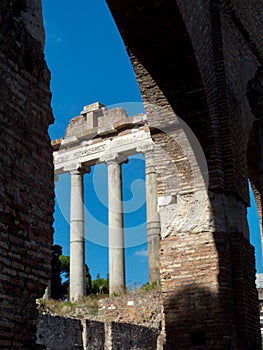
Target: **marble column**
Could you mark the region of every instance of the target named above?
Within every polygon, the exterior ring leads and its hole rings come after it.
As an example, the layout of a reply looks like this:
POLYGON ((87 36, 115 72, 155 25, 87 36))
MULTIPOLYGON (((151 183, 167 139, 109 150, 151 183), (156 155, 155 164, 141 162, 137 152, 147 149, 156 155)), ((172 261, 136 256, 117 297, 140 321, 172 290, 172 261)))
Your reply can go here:
POLYGON ((147 226, 148 250, 148 262, 149 282, 151 283, 156 281, 160 279, 160 236, 161 230, 160 223, 160 219, 158 211, 158 202, 157 189, 156 172, 154 164, 154 151, 153 146, 149 146, 144 148, 143 152, 145 157, 145 172, 146 194, 146 204, 147 226))
POLYGON ((69 291, 71 301, 74 301, 81 297, 85 296, 85 256, 84 233, 84 219, 83 186, 83 176, 84 174, 82 170, 78 169, 70 171, 71 179, 71 187, 70 210, 70 293, 69 291))
POLYGON ((124 239, 123 216, 122 189, 121 164, 125 159, 117 155, 107 157, 104 161, 106 162, 108 169, 108 233, 109 255, 109 291, 110 295, 121 292, 125 290, 125 274, 124 251, 124 239))

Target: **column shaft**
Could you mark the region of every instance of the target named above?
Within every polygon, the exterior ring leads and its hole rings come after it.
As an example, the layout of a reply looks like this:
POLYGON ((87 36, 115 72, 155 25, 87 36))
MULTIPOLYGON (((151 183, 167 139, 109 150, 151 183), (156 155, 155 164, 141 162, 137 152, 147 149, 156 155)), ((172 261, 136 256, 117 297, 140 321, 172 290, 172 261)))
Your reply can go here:
POLYGON ((79 171, 71 172, 71 199, 70 206, 70 300, 74 301, 80 297, 85 296, 85 258, 84 235, 84 214, 83 191, 83 174, 79 171))
POLYGON ((159 255, 160 245, 160 220, 158 210, 157 211, 158 205, 157 188, 156 173, 154 163, 154 154, 153 150, 145 150, 145 171, 146 193, 146 203, 147 225, 148 249, 148 260, 149 282, 154 282, 160 279, 160 259, 159 255))
POLYGON ((125 288, 125 278, 124 255, 124 243, 123 220, 122 190, 121 177, 121 166, 116 160, 107 162, 108 166, 108 223, 109 245, 109 287, 111 295, 123 291, 125 288))

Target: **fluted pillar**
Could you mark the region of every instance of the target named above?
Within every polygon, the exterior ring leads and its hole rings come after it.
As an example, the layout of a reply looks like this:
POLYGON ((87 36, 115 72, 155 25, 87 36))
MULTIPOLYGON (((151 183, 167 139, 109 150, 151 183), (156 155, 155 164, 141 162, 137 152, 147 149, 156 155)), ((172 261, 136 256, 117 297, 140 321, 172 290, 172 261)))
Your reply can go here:
POLYGON ((71 301, 74 301, 81 297, 85 296, 85 257, 84 234, 84 214, 83 191, 83 170, 77 169, 70 171, 71 179, 71 187, 70 210, 70 293, 69 291, 71 301))
POLYGON ((109 255, 109 291, 110 295, 121 292, 125 290, 125 274, 124 251, 124 239, 123 216, 122 189, 121 164, 124 160, 122 157, 115 155, 107 157, 105 160, 108 168, 108 233, 109 255))
POLYGON ((160 224, 160 219, 158 211, 158 202, 157 189, 156 172, 154 164, 154 153, 153 146, 144 147, 143 151, 145 158, 145 172, 146 194, 146 204, 147 226, 148 252, 148 264, 149 282, 154 282, 160 279, 160 236, 161 231, 160 224))

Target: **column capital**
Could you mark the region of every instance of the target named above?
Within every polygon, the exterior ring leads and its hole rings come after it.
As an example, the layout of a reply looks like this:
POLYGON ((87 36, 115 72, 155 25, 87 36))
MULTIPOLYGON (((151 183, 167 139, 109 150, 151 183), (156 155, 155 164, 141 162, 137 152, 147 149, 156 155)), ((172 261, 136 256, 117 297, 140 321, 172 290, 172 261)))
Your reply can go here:
POLYGON ((107 154, 103 155, 100 159, 101 161, 106 163, 107 165, 111 163, 115 163, 119 164, 119 165, 123 163, 127 163, 128 162, 128 158, 125 156, 121 154, 117 153, 112 153, 114 154, 107 154))
POLYGON ((85 173, 89 173, 91 170, 90 166, 87 165, 82 163, 77 163, 77 164, 66 166, 63 168, 64 172, 67 172, 71 174, 80 175, 84 175, 85 173))

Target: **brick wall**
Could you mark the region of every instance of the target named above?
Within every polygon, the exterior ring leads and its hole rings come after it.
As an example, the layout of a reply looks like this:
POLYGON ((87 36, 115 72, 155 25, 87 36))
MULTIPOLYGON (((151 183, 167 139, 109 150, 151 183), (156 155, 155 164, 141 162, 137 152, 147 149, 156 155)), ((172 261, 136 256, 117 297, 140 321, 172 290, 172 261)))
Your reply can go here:
MULTIPOLYGON (((161 245, 161 279, 166 327, 166 349, 174 349, 175 344, 181 349, 190 349, 198 346, 215 349, 233 347, 239 349, 260 349, 260 341, 255 283, 254 253, 248 241, 249 237, 246 215, 246 207, 249 203, 248 188, 247 146, 250 135, 253 119, 245 95, 247 81, 253 77, 255 68, 262 60, 262 28, 259 14, 262 13, 262 1, 250 3, 245 0, 240 2, 230 1, 157 1, 151 6, 146 0, 135 6, 133 1, 107 0, 128 50, 148 114, 148 119, 153 127, 152 135, 157 145, 170 155, 170 163, 165 165, 162 157, 156 156, 156 167, 159 173, 164 169, 164 177, 168 185, 167 194, 175 195, 175 202, 160 208, 161 219, 173 218, 172 224, 163 234, 161 245), (203 148, 209 171, 209 192, 202 208, 198 207, 199 199, 193 196, 197 185, 193 182, 195 166, 184 148, 177 147, 176 132, 173 136, 174 142, 170 142, 163 124, 168 128, 175 119, 171 114, 172 109, 191 128, 203 148), (199 219, 196 225, 182 220, 184 209, 189 218, 197 206, 200 210, 199 219), (248 332, 241 336, 238 318, 247 326, 248 332), (241 258, 239 254, 241 243, 245 261, 236 268, 236 261, 241 258), (247 291, 243 282, 237 287, 239 280, 250 280, 247 291), (157 113, 164 106, 167 114, 157 113), (156 130, 159 125, 163 132, 156 130), (177 191, 180 184, 181 195, 177 191), (177 181, 168 181, 174 177, 177 181)), ((256 157, 251 164, 254 183, 258 189, 256 157)), ((249 156, 255 153, 255 138, 251 139, 249 156)), ((164 196, 164 188, 159 180, 159 195, 164 196)))
POLYGON ((41 296, 48 280, 50 269, 50 250, 52 242, 53 184, 52 151, 47 131, 48 124, 52 122, 52 115, 50 107, 49 74, 43 56, 44 35, 41 18, 41 1, 16 1, 3 1, 0 6, 1 25, 0 30, 0 149, 1 156, 0 179, 0 230, 1 234, 0 253, 0 349, 17 349, 23 346, 27 349, 33 346, 36 328, 35 323, 36 316, 35 299, 41 296), (30 17, 35 10, 35 17, 30 17))
POLYGON ((238 348, 253 349, 253 348, 258 349, 260 342, 260 336, 258 332, 259 326, 259 309, 258 292, 254 289, 255 279, 255 268, 254 247, 241 235, 235 235, 230 238, 231 258, 232 262, 233 284, 233 288, 235 308, 237 339, 237 344, 238 348))

